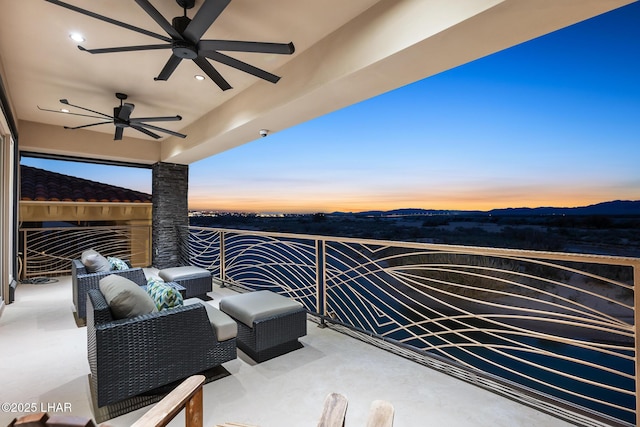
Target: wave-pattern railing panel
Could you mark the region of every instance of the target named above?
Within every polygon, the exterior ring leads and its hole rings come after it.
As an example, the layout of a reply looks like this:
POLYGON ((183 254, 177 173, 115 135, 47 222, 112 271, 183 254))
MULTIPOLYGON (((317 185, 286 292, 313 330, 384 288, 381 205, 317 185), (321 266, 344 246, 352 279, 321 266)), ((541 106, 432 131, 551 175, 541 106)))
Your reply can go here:
POLYGON ((232 284, 253 290, 269 290, 289 296, 301 302, 312 311, 317 311, 317 289, 315 240, 300 238, 284 238, 192 227, 188 237, 187 263, 209 269, 214 276, 232 284))
POLYGON ((435 250, 327 241, 327 314, 341 322, 445 358, 472 369, 490 373, 563 400, 632 422, 635 418, 635 369, 633 269, 629 266, 605 266, 575 262, 551 262, 512 255, 473 254, 447 249, 435 250))
POLYGON ((180 261, 182 265, 193 265, 208 269, 214 277, 222 278, 221 265, 221 259, 222 253, 220 237, 222 233, 220 230, 207 228, 194 227, 190 227, 188 231, 184 230, 179 230, 180 235, 182 240, 182 244, 179 250, 180 261))
POLYGON ((41 276, 69 275, 71 271, 71 260, 78 258, 84 250, 92 248, 105 255, 130 260, 135 264, 145 266, 150 265, 150 254, 151 226, 103 226, 99 227, 61 227, 39 228, 20 228, 21 263, 22 267, 21 278, 31 278, 41 276))
MULTIPOLYGON (((634 425, 636 421, 637 384, 635 309, 640 259, 630 258, 381 241, 190 227, 188 243, 188 259, 214 271, 222 282, 251 290, 270 289, 302 301, 309 311, 339 325, 360 331, 409 351, 446 361, 463 377, 476 373, 501 380, 501 388, 512 384, 539 395, 540 407, 557 411, 566 405, 588 414, 577 421, 572 414, 563 417, 584 425, 634 425)), ((530 404, 528 393, 522 400, 530 404)))

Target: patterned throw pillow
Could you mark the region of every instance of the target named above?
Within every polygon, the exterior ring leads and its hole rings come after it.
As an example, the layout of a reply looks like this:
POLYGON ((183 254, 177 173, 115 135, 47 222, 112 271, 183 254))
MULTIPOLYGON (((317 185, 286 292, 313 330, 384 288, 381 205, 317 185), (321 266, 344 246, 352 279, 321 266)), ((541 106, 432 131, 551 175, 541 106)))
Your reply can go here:
POLYGON ((159 311, 181 306, 183 305, 183 298, 179 291, 176 290, 161 279, 155 278, 149 278, 147 282, 147 292, 155 302, 156 306, 159 311))
POLYGON ((110 266, 111 270, 126 270, 130 268, 126 262, 116 257, 107 257, 107 260, 110 266))

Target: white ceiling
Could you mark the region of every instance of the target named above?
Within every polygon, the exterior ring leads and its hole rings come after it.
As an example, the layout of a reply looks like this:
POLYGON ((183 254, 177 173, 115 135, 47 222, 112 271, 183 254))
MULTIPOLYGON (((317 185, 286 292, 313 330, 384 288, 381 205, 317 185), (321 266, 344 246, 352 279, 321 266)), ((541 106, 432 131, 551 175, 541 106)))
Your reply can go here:
MULTIPOLYGON (((79 50, 76 43, 67 36, 72 32, 79 32, 87 38, 82 45, 88 49, 163 43, 157 39, 103 22, 42 0, 3 1, 0 25, 0 52, 6 67, 18 117, 23 120, 59 125, 75 126, 90 123, 90 119, 43 112, 36 107, 60 109, 59 99, 65 98, 74 104, 110 114, 119 101, 114 97, 115 91, 129 94, 129 101, 137 106, 132 117, 182 115, 181 123, 165 126, 174 130, 179 130, 256 82, 258 78, 221 64, 214 65, 234 88, 224 92, 210 80, 198 83, 193 75, 203 74, 193 61, 183 61, 167 82, 153 81, 171 54, 171 50, 99 54, 93 55, 79 50)), ((313 0, 259 1, 233 0, 204 35, 202 39, 229 39, 287 43, 293 41, 298 53, 357 15, 378 0, 349 0, 338 8, 326 6, 326 2, 313 0)), ((163 35, 167 34, 134 1, 116 0, 101 0, 97 1, 67 0, 66 3, 163 35)), ((293 57, 286 55, 243 53, 233 53, 235 57, 272 73, 293 57)), ((173 16, 182 16, 183 11, 174 0, 157 0, 152 3, 170 23, 173 16)), ((103 125, 92 130, 113 134, 113 126, 103 125)), ((195 8, 187 12, 192 18, 203 0, 197 0, 195 8)), ((134 131, 129 131, 137 137, 148 137, 134 131)))
MULTIPOLYGON (((94 55, 79 50, 68 34, 80 31, 86 38, 83 47, 97 48, 161 43, 157 39, 91 18, 43 0, 0 0, 0 71, 18 123, 21 148, 28 150, 80 156, 113 158, 150 163, 161 160, 187 164, 258 138, 261 127, 275 132, 326 113, 621 6, 631 0, 349 0, 233 0, 202 38, 294 43, 295 54, 283 55, 233 52, 229 55, 282 77, 276 85, 218 63, 212 63, 234 89, 222 91, 211 80, 195 81, 194 75, 203 73, 192 61, 183 60, 168 81, 153 81, 171 54, 171 49, 94 55), (113 94, 123 92, 136 107, 132 117, 181 115, 181 122, 163 122, 156 125, 188 134, 186 139, 168 137, 159 143, 132 129, 125 129, 125 140, 144 148, 138 153, 124 153, 123 145, 112 145, 114 126, 109 124, 79 130, 59 132, 62 127, 89 124, 96 120, 39 110, 61 108, 60 99, 108 114, 120 103, 113 94), (77 135, 101 142, 93 145, 72 144, 77 135)), ((67 0, 66 3, 160 34, 167 35, 133 0, 67 0)), ((150 0, 167 20, 184 13, 174 0, 150 0)), ((204 0, 196 0, 196 6, 187 13, 192 18, 204 0)))

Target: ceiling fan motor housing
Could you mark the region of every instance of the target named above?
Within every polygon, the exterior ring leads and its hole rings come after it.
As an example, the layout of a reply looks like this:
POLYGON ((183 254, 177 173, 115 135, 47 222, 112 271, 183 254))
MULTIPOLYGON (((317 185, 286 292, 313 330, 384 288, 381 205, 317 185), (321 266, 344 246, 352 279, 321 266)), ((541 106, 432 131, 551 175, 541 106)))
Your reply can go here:
MULTIPOLYGON (((172 44, 172 51, 175 56, 182 59, 194 59, 198 57, 197 48, 193 43, 185 39, 183 40, 173 39, 172 44)), ((186 16, 173 17, 172 25, 178 33, 182 34, 192 20, 186 16)))
POLYGON ((198 57, 197 50, 195 46, 191 43, 187 41, 175 40, 172 43, 172 51, 175 56, 180 58, 187 59, 194 59, 198 57))

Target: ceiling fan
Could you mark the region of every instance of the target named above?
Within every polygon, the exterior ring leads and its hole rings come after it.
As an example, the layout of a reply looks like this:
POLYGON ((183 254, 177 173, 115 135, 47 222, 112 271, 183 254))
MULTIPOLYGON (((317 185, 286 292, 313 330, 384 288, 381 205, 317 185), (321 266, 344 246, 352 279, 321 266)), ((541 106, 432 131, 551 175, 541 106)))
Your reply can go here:
POLYGON ((127 95, 122 93, 116 93, 115 95, 120 101, 120 106, 114 107, 113 116, 69 103, 68 99, 60 99, 60 103, 93 113, 98 115, 81 114, 65 111, 46 109, 38 107, 41 111, 46 111, 100 119, 104 121, 90 124, 72 127, 63 126, 66 129, 80 129, 105 124, 112 123, 116 126, 114 140, 122 140, 124 128, 130 127, 155 139, 159 139, 160 135, 156 134, 151 130, 165 133, 182 138, 186 138, 186 135, 146 123, 147 122, 170 121, 179 121, 183 118, 178 115, 174 116, 160 117, 132 118, 130 117, 136 105, 129 103, 123 103, 123 100, 127 99, 127 95))
POLYGON ((171 25, 148 0, 134 0, 169 36, 169 37, 100 15, 57 0, 45 0, 47 1, 85 15, 164 41, 164 44, 158 44, 95 49, 88 49, 78 46, 80 50, 95 54, 163 49, 172 49, 172 54, 155 80, 167 81, 183 59, 193 60, 223 91, 233 88, 212 65, 208 59, 224 64, 273 83, 277 82, 280 77, 219 52, 230 51, 281 54, 292 55, 295 50, 293 43, 274 43, 230 40, 201 40, 202 36, 232 0, 205 0, 193 18, 187 17, 187 9, 193 8, 196 0, 176 0, 177 4, 184 9, 184 16, 173 17, 171 25))

